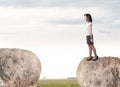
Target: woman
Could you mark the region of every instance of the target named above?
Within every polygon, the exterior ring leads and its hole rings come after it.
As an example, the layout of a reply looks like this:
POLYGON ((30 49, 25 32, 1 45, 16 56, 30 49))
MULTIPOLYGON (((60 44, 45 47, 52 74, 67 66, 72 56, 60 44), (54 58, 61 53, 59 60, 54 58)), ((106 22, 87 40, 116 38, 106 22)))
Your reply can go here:
POLYGON ((94 48, 94 43, 92 29, 92 16, 89 14, 84 14, 84 18, 86 22, 87 29, 86 30, 86 38, 89 50, 89 58, 88 56, 87 61, 94 60, 92 61, 96 61, 98 58, 95 47, 94 48), (92 57, 92 50, 94 54, 94 57, 92 57))

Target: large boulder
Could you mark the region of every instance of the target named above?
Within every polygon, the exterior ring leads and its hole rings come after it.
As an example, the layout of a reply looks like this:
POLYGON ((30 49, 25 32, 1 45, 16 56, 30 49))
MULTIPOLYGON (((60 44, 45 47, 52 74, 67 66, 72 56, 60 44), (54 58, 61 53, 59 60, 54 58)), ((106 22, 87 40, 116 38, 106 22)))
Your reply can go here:
POLYGON ((38 86, 37 83, 40 76, 41 68, 40 60, 39 59, 36 55, 31 52, 26 50, 16 49, 0 49, 0 87, 36 87, 38 86))
POLYGON ((81 87, 120 87, 120 59, 116 57, 102 57, 100 58, 96 61, 86 61, 86 58, 83 59, 79 65, 77 71, 77 78, 79 83, 81 87))

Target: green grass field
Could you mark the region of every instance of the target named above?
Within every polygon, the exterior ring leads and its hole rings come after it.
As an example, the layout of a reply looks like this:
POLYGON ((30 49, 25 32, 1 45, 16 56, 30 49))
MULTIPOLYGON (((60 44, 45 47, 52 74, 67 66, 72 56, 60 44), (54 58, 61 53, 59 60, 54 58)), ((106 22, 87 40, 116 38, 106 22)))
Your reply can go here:
POLYGON ((39 81, 40 87, 80 87, 76 79, 65 79, 67 80, 63 79, 65 80, 60 79, 62 80, 41 80, 39 81))

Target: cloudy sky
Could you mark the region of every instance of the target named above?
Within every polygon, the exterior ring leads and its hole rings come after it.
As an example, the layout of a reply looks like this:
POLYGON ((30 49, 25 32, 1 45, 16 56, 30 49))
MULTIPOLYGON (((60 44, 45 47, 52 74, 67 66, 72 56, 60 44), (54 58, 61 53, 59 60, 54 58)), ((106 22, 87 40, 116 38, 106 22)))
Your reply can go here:
POLYGON ((18 48, 23 49, 30 50, 36 54, 39 57, 42 64, 42 68, 41 79, 45 76, 47 78, 60 78, 75 77, 76 75, 76 71, 77 67, 80 62, 84 57, 88 56, 88 49, 86 44, 85 31, 84 13, 89 13, 92 15, 93 19, 93 29, 95 44, 96 49, 99 56, 115 56, 120 57, 120 45, 119 47, 120 41, 120 10, 119 12, 120 4, 120 0, 1 0, 0 3, 0 47, 3 48, 18 48))

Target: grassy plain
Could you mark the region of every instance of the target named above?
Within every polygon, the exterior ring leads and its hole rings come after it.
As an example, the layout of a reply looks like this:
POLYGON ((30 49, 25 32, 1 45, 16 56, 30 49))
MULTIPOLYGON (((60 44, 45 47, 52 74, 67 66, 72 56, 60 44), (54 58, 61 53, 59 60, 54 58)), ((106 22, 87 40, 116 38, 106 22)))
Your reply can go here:
POLYGON ((39 81, 40 87, 80 87, 76 79, 56 79, 52 80, 48 79, 50 80, 41 80, 39 81))

